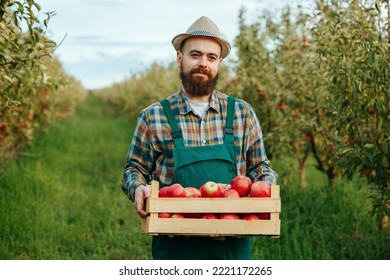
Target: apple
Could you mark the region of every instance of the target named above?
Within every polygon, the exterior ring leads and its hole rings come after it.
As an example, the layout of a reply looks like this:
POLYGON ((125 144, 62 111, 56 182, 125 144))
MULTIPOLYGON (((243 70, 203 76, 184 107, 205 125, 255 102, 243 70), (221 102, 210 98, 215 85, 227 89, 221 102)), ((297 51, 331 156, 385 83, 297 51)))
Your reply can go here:
POLYGON ((185 218, 185 215, 181 213, 174 213, 169 217, 172 218, 185 218))
POLYGON ((202 213, 186 213, 184 214, 185 218, 200 218, 202 217, 202 213))
POLYGON ((186 197, 186 191, 185 191, 183 186, 177 183, 172 185, 171 185, 167 191, 167 196, 170 197, 186 197))
POLYGON ((206 213, 202 214, 201 218, 204 219, 218 219, 218 216, 216 214, 212 213, 206 213))
POLYGON ((269 184, 267 182, 263 181, 255 181, 252 185, 251 184, 249 196, 252 197, 271 197, 271 188, 269 184))
POLYGON ((158 197, 168 197, 167 192, 169 188, 169 186, 165 186, 159 190, 158 197))
POLYGON ((258 220, 260 219, 259 215, 252 213, 247 213, 249 214, 244 214, 242 215, 242 219, 247 220, 258 220))
POLYGON ((258 215, 260 220, 270 220, 270 213, 259 213, 258 215))
POLYGON ((221 190, 217 183, 210 181, 209 181, 205 183, 200 187, 201 197, 221 197, 222 195, 221 190))
POLYGON ((158 213, 158 217, 161 218, 170 218, 171 216, 171 214, 169 213, 158 213))
POLYGON ((231 182, 231 188, 236 190, 239 193, 240 197, 244 197, 248 195, 250 190, 250 186, 252 185, 252 182, 250 178, 244 175, 238 175, 234 177, 231 182))
POLYGON ((231 185, 230 184, 222 183, 217 183, 219 187, 220 188, 222 193, 231 188, 231 185))
POLYGON ((233 213, 220 213, 219 215, 219 219, 240 219, 240 218, 237 214, 233 213))
POLYGON ((185 187, 184 189, 186 193, 186 197, 201 197, 201 193, 198 188, 192 187, 185 187))
POLYGON ((238 192, 234 189, 229 189, 227 190, 223 193, 223 197, 228 198, 240 198, 240 196, 238 192))

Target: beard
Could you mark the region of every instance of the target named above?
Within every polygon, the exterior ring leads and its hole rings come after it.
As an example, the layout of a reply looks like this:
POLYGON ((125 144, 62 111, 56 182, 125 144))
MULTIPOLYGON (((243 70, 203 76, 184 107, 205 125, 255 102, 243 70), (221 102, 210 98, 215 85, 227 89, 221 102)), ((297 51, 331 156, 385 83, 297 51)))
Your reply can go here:
POLYGON ((211 94, 215 88, 219 77, 219 73, 213 78, 209 70, 205 69, 204 67, 200 67, 193 69, 188 73, 184 73, 181 65, 180 67, 180 72, 179 76, 182 82, 185 92, 190 95, 195 97, 199 97, 206 96, 211 94), (208 76, 208 78, 194 76, 194 74, 200 72, 208 76))

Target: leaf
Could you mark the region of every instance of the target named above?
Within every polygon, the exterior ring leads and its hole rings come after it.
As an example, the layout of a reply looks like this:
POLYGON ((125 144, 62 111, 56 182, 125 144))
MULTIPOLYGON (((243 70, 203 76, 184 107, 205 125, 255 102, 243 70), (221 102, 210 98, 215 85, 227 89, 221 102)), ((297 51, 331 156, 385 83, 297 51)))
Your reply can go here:
POLYGON ((375 145, 371 143, 368 143, 363 146, 368 149, 372 149, 376 146, 375 145))
POLYGON ((33 4, 37 9, 39 12, 41 9, 41 5, 35 2, 33 2, 33 4))
POLYGON ((385 155, 382 159, 382 166, 384 167, 388 167, 389 165, 389 164, 388 160, 386 156, 385 155))
POLYGON ((381 14, 381 10, 379 0, 376 0, 375 3, 375 7, 379 14, 381 14))
POLYGON ((373 66, 375 63, 375 53, 371 52, 369 52, 368 56, 368 60, 369 64, 373 66))

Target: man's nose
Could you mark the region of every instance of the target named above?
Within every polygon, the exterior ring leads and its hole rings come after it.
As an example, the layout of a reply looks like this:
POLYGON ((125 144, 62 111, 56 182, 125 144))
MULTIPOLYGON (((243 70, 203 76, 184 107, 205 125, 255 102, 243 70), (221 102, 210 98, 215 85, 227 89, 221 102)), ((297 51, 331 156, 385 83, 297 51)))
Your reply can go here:
POLYGON ((207 56, 204 55, 200 57, 199 62, 199 66, 207 67, 208 66, 207 61, 207 56))

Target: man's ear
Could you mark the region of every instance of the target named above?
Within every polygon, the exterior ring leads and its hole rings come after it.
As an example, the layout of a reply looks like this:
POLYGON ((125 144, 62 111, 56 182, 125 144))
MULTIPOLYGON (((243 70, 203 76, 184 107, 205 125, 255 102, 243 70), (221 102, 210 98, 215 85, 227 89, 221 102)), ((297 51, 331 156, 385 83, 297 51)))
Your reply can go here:
POLYGON ((224 58, 220 58, 219 60, 220 62, 218 68, 218 73, 220 71, 223 59, 224 58))
POLYGON ((182 55, 183 56, 181 52, 179 51, 177 51, 177 58, 176 56, 177 63, 177 65, 180 69, 182 59, 182 55))

